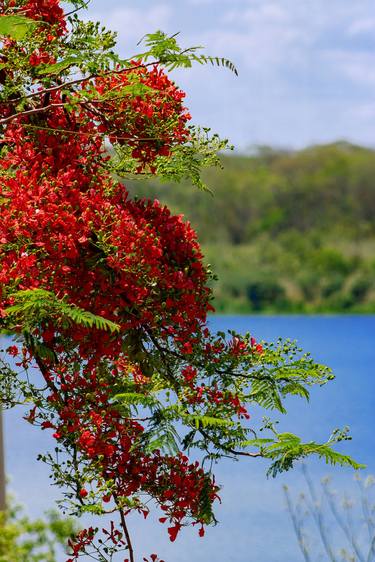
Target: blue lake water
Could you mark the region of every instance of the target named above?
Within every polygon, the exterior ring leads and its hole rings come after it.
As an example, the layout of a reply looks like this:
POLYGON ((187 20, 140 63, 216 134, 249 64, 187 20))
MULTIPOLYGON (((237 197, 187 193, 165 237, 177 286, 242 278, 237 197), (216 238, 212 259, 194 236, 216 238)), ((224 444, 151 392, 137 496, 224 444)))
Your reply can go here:
MULTIPOLYGON (((250 331, 258 340, 275 340, 280 336, 295 339, 319 361, 332 367, 336 376, 336 380, 322 388, 313 390, 309 405, 297 398, 288 401, 288 416, 274 415, 283 430, 299 433, 304 439, 325 440, 334 427, 350 426, 353 441, 342 443, 340 448, 368 466, 366 473, 375 473, 374 397, 375 393, 375 316, 291 316, 285 317, 223 316, 211 318, 212 328, 219 330, 234 329, 240 332, 250 331)), ((297 492, 304 486, 299 468, 274 480, 267 480, 265 476, 266 462, 248 459, 236 463, 224 461, 216 468, 217 480, 223 487, 221 492, 222 504, 217 510, 218 526, 207 530, 205 539, 198 539, 196 530, 185 530, 173 545, 169 543, 165 528, 156 523, 158 515, 149 518, 145 524, 135 518, 131 523, 141 557, 156 551, 168 562, 298 562, 302 561, 285 507, 282 492, 282 484, 286 483, 297 492)), ((30 514, 37 515, 50 506, 59 492, 49 485, 47 469, 35 460, 37 454, 51 446, 51 438, 23 421, 19 412, 13 411, 5 414, 6 454, 7 473, 12 477, 10 488, 16 492, 18 499, 27 504, 30 514)), ((350 494, 354 487, 352 471, 327 467, 320 462, 311 462, 309 470, 316 481, 325 474, 333 474, 338 488, 350 494)))

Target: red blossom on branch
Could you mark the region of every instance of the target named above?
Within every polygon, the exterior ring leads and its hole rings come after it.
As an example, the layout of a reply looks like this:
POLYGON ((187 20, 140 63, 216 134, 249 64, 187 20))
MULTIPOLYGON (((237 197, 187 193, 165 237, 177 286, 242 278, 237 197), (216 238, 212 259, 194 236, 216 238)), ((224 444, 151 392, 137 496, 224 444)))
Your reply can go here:
MULTIPOLYGON (((0 125, 2 132, 0 159, 0 321, 21 343, 5 349, 28 381, 37 368, 43 380, 42 388, 33 387, 26 395, 35 397, 35 404, 25 419, 44 430, 52 429, 60 460, 48 458, 58 485, 64 485, 74 512, 117 513, 120 522, 105 529, 86 528, 68 543, 72 562, 91 549, 111 555, 125 549, 128 562, 135 560, 127 523, 130 513, 148 517, 150 500, 160 509, 159 523, 165 524, 172 543, 185 525, 199 525, 198 535, 204 537, 205 525, 215 522, 213 507, 219 500, 219 488, 205 462, 191 459, 194 449, 211 461, 221 456, 262 456, 234 448, 249 440, 247 402, 264 401, 265 381, 258 369, 267 351, 251 337, 212 335, 207 325, 207 314, 213 311, 210 278, 196 234, 189 223, 156 200, 132 198, 125 186, 114 178, 105 141, 109 141, 138 174, 157 172, 160 162, 179 168, 182 162, 173 159, 182 147, 192 156, 191 165, 195 171, 198 161, 207 157, 207 141, 203 143, 202 153, 194 153, 185 96, 158 63, 133 60, 121 66, 111 51, 106 63, 69 80, 69 68, 77 62, 77 49, 72 60, 65 58, 72 32, 58 0, 0 0, 0 15, 18 14, 37 21, 30 46, 7 37, 2 39, 0 82, 0 125), (20 310, 20 296, 43 294, 44 301, 20 310), (261 383, 256 393, 250 393, 250 380, 261 383), (178 435, 177 426, 183 425, 185 433, 178 435)), ((280 380, 271 380, 271 402, 282 389, 280 380)), ((144 562, 163 562, 153 553, 144 562)))

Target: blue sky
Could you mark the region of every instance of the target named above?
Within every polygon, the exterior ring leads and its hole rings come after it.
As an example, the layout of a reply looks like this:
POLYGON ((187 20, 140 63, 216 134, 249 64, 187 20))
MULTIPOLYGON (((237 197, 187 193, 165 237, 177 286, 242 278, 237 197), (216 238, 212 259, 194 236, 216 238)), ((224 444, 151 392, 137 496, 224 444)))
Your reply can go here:
POLYGON ((99 20, 119 32, 119 45, 123 54, 136 53, 136 43, 145 33, 160 29, 170 33, 181 32, 182 45, 204 45, 207 53, 227 57, 234 61, 240 71, 238 79, 227 71, 205 67, 177 73, 176 78, 188 93, 188 104, 197 123, 207 125, 232 141, 241 150, 255 144, 268 144, 286 147, 302 147, 312 143, 323 143, 342 139, 371 146, 375 146, 375 0, 227 0, 139 0, 133 3, 122 0, 92 0, 88 14, 90 18, 99 20))

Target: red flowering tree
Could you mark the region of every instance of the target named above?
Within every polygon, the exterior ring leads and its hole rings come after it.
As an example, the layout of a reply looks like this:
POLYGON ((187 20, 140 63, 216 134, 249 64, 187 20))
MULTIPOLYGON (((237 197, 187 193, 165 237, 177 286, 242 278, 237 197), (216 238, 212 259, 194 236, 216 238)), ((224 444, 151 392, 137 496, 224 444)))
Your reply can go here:
MULTIPOLYGON (((230 62, 201 55, 197 48, 182 50, 174 38, 158 32, 145 38, 146 51, 131 60, 122 60, 114 51, 116 35, 91 22, 80 21, 77 13, 86 2, 75 0, 70 14, 65 14, 58 0, 1 0, 0 124, 1 130, 0 181, 0 312, 2 332, 14 338, 2 352, 0 363, 2 407, 33 402, 27 421, 52 433, 58 455, 40 455, 50 466, 55 483, 62 488, 65 509, 76 515, 94 512, 97 516, 113 514, 108 529, 87 528, 70 541, 70 562, 96 550, 101 560, 111 560, 120 550, 129 562, 136 560, 127 526, 128 513, 148 514, 151 499, 173 542, 184 525, 196 524, 202 537, 205 525, 215 522, 213 507, 220 493, 210 466, 222 457, 269 457, 271 474, 290 468, 296 460, 315 453, 327 461, 357 466, 352 460, 333 451, 331 446, 347 434, 336 430, 325 444, 303 443, 295 434, 279 434, 268 418, 260 428, 250 422, 251 405, 285 412, 283 400, 290 393, 307 398, 309 385, 326 383, 332 376, 329 369, 317 364, 290 341, 258 344, 250 334, 212 334, 206 324, 212 296, 207 284, 211 274, 204 264, 196 236, 189 224, 156 201, 132 199, 116 177, 156 174, 171 179, 189 178, 201 188, 200 167, 219 163, 217 152, 227 144, 189 125, 190 116, 183 104, 184 94, 166 74, 175 67, 189 67, 193 62, 221 64, 234 70, 230 62), (268 430, 267 438, 257 436, 260 430, 268 430)), ((142 560, 158 560, 156 554, 142 560)))

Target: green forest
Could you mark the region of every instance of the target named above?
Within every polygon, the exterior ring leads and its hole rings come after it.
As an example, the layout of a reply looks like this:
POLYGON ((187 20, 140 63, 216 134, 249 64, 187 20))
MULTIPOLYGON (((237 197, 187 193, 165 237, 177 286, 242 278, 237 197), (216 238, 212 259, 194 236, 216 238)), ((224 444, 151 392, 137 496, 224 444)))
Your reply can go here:
POLYGON ((251 155, 222 155, 223 169, 209 169, 203 175, 210 192, 203 192, 184 182, 177 184, 160 184, 155 181, 127 182, 130 192, 139 196, 155 197, 169 206, 174 213, 183 213, 198 232, 206 262, 211 265, 218 279, 213 283, 216 311, 220 313, 248 313, 253 312, 276 313, 375 313, 375 151, 342 142, 329 145, 315 146, 299 151, 284 151, 263 147, 256 148, 251 155))

